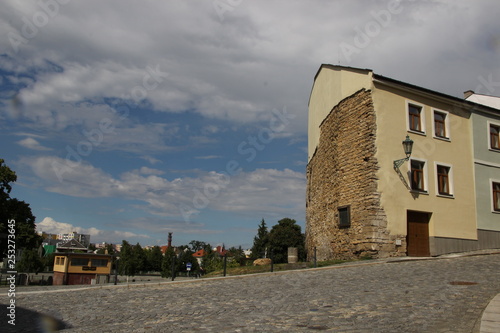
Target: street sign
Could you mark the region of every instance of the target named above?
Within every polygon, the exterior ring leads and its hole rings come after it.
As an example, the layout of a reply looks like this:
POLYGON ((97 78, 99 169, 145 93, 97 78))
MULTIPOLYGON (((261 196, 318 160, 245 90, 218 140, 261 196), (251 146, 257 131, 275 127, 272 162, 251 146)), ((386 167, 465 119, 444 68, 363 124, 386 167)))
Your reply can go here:
POLYGON ((186 266, 187 271, 190 271, 192 267, 192 264, 191 263, 187 263, 186 266))

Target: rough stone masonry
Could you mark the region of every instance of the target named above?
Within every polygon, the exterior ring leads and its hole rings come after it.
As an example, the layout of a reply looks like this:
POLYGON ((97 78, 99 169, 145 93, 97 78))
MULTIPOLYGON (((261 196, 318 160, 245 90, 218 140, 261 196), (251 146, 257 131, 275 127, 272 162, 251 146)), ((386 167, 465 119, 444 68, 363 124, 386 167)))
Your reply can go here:
POLYGON ((395 243, 396 238, 405 239, 400 235, 390 235, 387 229, 387 218, 380 201, 380 194, 377 190, 377 172, 379 165, 375 157, 376 149, 376 116, 370 91, 363 89, 343 100, 335 106, 321 124, 319 144, 307 167, 306 230, 306 246, 311 260, 316 246, 318 260, 359 258, 365 256, 376 258, 406 255, 406 242, 397 247, 395 243), (339 227, 339 211, 340 207, 348 207, 350 215, 350 227, 339 227))

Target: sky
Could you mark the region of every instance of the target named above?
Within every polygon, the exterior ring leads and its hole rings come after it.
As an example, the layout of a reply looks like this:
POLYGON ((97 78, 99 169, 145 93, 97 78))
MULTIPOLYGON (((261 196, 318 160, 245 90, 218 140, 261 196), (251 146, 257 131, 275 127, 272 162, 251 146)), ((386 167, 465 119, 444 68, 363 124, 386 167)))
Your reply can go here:
POLYGON ((217 245, 250 247, 262 218, 270 228, 284 217, 295 219, 305 232, 305 210, 308 100, 316 72, 323 63, 372 69, 375 73, 461 98, 464 91, 471 89, 477 93, 500 96, 500 30, 498 1, 293 1, 218 0, 210 1, 97 1, 55 0, 26 1, 7 0, 0 2, 0 157, 19 176, 10 195, 29 203, 36 218, 37 230, 52 233, 78 232, 90 234, 92 242, 119 243, 123 240, 144 245, 165 245, 168 233, 173 231, 173 245, 182 245, 197 240, 217 245))

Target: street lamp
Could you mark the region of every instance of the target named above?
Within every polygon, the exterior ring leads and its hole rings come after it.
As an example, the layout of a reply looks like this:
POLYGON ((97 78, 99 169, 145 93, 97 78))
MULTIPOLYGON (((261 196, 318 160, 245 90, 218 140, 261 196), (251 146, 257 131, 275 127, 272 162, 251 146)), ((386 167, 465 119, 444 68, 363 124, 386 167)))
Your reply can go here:
POLYGON ((402 142, 404 150, 406 157, 402 159, 396 160, 394 162, 394 169, 398 169, 404 162, 409 160, 410 157, 412 152, 413 142, 408 135, 407 135, 405 140, 403 141, 402 142))

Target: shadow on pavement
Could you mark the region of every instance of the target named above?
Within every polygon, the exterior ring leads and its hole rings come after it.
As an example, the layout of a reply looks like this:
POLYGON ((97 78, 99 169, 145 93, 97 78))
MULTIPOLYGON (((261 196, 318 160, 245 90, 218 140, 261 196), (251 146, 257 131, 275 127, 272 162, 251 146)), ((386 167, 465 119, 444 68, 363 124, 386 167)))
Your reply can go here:
POLYGON ((48 315, 16 306, 15 309, 15 325, 9 324, 9 321, 14 317, 8 315, 12 312, 8 309, 9 304, 0 304, 1 332, 9 333, 12 332, 41 333, 56 332, 63 329, 71 328, 71 326, 58 319, 48 315))

